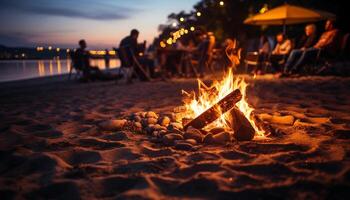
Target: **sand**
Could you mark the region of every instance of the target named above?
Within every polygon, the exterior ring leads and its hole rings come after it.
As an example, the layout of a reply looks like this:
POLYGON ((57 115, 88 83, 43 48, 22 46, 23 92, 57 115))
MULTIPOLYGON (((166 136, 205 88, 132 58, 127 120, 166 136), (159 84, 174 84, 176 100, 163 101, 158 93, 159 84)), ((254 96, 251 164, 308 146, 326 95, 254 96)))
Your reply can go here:
POLYGON ((0 199, 126 199, 172 199, 183 198, 238 199, 346 199, 350 193, 350 78, 328 77, 310 77, 277 79, 271 76, 262 76, 255 79, 249 78, 248 102, 256 108, 255 112, 273 127, 274 133, 267 139, 244 142, 235 141, 227 145, 195 145, 190 149, 182 149, 166 146, 156 142, 151 136, 126 131, 102 131, 98 124, 106 120, 124 118, 134 112, 151 110, 160 113, 168 113, 181 104, 181 89, 190 90, 196 88, 196 79, 177 79, 166 82, 140 83, 129 85, 101 82, 83 84, 64 80, 60 78, 48 78, 0 84, 0 199))

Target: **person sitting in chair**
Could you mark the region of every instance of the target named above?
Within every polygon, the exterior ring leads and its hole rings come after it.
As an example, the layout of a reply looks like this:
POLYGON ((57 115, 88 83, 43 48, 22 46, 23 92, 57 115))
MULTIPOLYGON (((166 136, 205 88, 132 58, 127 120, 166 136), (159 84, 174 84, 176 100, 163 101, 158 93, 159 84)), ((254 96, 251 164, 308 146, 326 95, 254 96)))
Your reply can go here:
POLYGON ((315 24, 310 24, 305 27, 305 33, 301 39, 300 41, 297 49, 293 49, 287 60, 284 68, 284 72, 287 73, 288 73, 291 67, 297 60, 306 49, 310 48, 316 44, 317 40, 316 28, 315 24))
POLYGON ((84 73, 83 74, 82 80, 86 81, 93 80, 112 80, 122 78, 119 76, 115 76, 110 74, 106 74, 102 73, 100 69, 98 67, 90 65, 90 55, 88 51, 86 50, 87 46, 86 41, 82 39, 82 40, 79 41, 79 47, 74 53, 73 61, 74 65, 75 68, 80 70, 84 73))
POLYGON ((297 60, 294 65, 288 66, 290 65, 285 66, 287 74, 288 73, 298 72, 300 71, 300 67, 304 64, 305 60, 309 58, 318 53, 321 49, 325 50, 332 45, 338 32, 334 25, 335 21, 331 20, 327 20, 325 26, 325 31, 321 36, 317 43, 314 45, 308 48, 300 49, 301 53, 299 53, 300 58, 294 58, 297 59, 297 60))
POLYGON ((264 63, 267 59, 270 53, 271 48, 267 36, 263 35, 262 34, 259 40, 258 57, 258 64, 257 64, 255 69, 254 70, 254 74, 262 74, 263 72, 262 70, 264 63))
POLYGON ((277 71, 280 71, 279 68, 281 64, 284 60, 285 58, 290 52, 292 48, 292 45, 291 40, 287 39, 285 35, 283 33, 279 33, 276 37, 277 43, 275 47, 270 56, 270 60, 273 68, 277 71))
POLYGON ((122 65, 125 69, 127 83, 132 83, 132 77, 134 73, 134 70, 141 80, 148 80, 149 78, 147 72, 141 67, 143 66, 139 66, 140 68, 134 68, 135 61, 140 62, 141 65, 144 65, 148 67, 151 72, 151 75, 153 71, 152 71, 154 67, 151 66, 151 62, 147 59, 142 56, 139 55, 138 48, 138 44, 137 40, 139 35, 139 31, 135 29, 132 29, 129 36, 127 36, 121 40, 119 47, 119 49, 124 55, 123 54, 123 59, 121 59, 122 65))
POLYGON ((79 47, 74 53, 74 63, 75 67, 83 72, 83 79, 88 80, 95 79, 96 74, 101 74, 101 72, 98 67, 92 66, 91 66, 89 61, 90 57, 90 55, 88 51, 86 51, 87 46, 86 41, 82 39, 82 40, 79 41, 79 47))

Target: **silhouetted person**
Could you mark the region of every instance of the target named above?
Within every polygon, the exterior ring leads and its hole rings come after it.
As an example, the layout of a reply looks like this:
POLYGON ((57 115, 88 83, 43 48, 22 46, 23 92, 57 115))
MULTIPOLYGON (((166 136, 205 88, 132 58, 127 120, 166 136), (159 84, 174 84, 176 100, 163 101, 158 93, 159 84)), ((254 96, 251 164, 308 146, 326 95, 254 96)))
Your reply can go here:
POLYGON ((90 57, 90 55, 88 51, 86 51, 86 49, 87 45, 85 40, 80 40, 79 43, 79 47, 74 54, 74 63, 75 67, 81 70, 82 70, 84 79, 94 79, 94 74, 99 74, 101 73, 98 67, 92 66, 91 66, 89 61, 90 57))
POLYGON ((145 78, 145 74, 141 72, 138 68, 133 69, 134 63, 134 57, 138 60, 141 65, 148 67, 150 72, 151 72, 151 76, 153 75, 154 69, 153 61, 144 57, 143 55, 139 57, 138 49, 138 45, 137 40, 139 35, 139 31, 135 29, 131 30, 130 35, 122 39, 120 43, 119 48, 120 50, 123 49, 122 53, 124 53, 123 57, 125 58, 121 59, 122 65, 125 69, 127 82, 130 83, 132 82, 132 78, 134 71, 135 69, 135 71, 142 81, 143 80, 148 80, 145 78))
POLYGON ((110 65, 110 57, 109 50, 107 49, 105 49, 106 54, 104 56, 105 65, 106 69, 109 69, 110 65))
POLYGON ((91 66, 90 63, 89 58, 90 60, 90 55, 88 51, 86 51, 86 49, 87 45, 85 40, 80 40, 79 43, 79 47, 74 53, 74 67, 75 67, 83 72, 83 80, 87 81, 90 80, 112 80, 122 78, 118 75, 114 76, 115 75, 107 74, 103 74, 98 67, 94 66, 91 66))

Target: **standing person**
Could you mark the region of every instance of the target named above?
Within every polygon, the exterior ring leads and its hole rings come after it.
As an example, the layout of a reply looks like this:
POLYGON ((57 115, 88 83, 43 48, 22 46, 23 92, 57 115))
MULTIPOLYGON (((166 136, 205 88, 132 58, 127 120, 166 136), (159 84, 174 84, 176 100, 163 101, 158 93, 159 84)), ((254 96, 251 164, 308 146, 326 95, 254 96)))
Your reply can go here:
POLYGON ((106 52, 104 56, 105 65, 106 69, 109 69, 110 65, 110 57, 109 50, 107 49, 105 49, 105 53, 106 52))
POLYGON ((215 37, 212 32, 207 32, 209 33, 203 33, 200 38, 201 40, 197 48, 199 55, 199 75, 201 78, 204 77, 205 70, 208 68, 208 65, 212 55, 212 49, 214 48, 215 44, 215 37))
POLYGON ((317 41, 316 25, 314 24, 310 24, 305 27, 305 33, 301 39, 297 46, 297 49, 293 49, 290 54, 287 60, 284 68, 284 72, 287 73, 291 70, 290 67, 294 65, 297 60, 297 58, 300 58, 301 54, 307 49, 315 45, 317 41))
POLYGON ((281 62, 283 62, 285 58, 290 52, 292 48, 292 45, 291 40, 288 39, 283 33, 279 33, 276 37, 277 43, 275 47, 270 56, 270 60, 273 68, 277 71, 280 71, 280 66, 281 62))
POLYGON ((132 77, 134 72, 133 65, 133 61, 132 57, 133 55, 137 55, 137 40, 139 35, 139 31, 135 29, 132 29, 129 36, 127 36, 121 40, 119 47, 121 50, 121 48, 125 49, 125 58, 120 60, 123 68, 124 66, 126 75, 125 73, 127 83, 132 83, 132 77))

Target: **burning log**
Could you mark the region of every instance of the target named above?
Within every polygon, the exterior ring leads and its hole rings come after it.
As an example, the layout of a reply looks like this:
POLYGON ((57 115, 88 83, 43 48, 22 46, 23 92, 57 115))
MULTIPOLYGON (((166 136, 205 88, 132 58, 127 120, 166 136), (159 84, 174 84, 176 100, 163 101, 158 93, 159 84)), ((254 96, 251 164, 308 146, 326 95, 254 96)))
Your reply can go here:
POLYGON ((255 130, 249 121, 241 111, 236 107, 234 107, 230 112, 230 119, 229 123, 231 127, 234 132, 234 138, 239 141, 246 141, 251 140, 253 139, 255 134, 255 130))
POLYGON ((211 123, 220 117, 220 116, 228 111, 234 107, 236 103, 240 101, 242 97, 242 95, 239 89, 234 90, 234 91, 227 95, 222 99, 214 105, 205 111, 194 119, 189 122, 184 126, 184 130, 191 126, 197 129, 200 129, 211 123))

